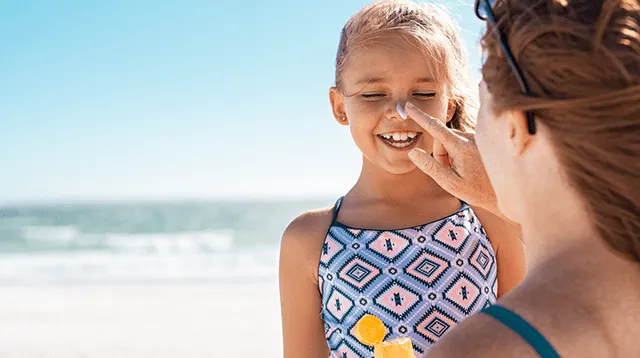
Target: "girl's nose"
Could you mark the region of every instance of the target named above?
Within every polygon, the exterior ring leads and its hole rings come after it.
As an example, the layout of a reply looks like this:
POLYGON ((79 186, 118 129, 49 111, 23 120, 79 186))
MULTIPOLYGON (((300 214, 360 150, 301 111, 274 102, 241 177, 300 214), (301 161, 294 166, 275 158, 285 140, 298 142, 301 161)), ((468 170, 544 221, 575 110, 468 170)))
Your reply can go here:
POLYGON ((405 109, 406 105, 406 102, 398 102, 396 106, 396 111, 400 116, 401 118, 406 119, 407 119, 408 116, 405 109))
POLYGON ((405 102, 401 101, 403 102, 397 102, 395 108, 391 109, 389 119, 400 122, 406 120, 407 116, 405 109, 405 102))

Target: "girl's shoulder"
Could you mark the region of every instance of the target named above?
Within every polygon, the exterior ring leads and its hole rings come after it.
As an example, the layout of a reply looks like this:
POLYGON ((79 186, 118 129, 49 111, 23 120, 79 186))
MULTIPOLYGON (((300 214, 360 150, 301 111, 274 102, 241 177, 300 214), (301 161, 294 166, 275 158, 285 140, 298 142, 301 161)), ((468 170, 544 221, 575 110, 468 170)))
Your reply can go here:
POLYGON ((316 239, 324 240, 324 237, 332 222, 333 218, 333 206, 324 208, 308 211, 299 215, 290 222, 283 234, 283 243, 289 241, 300 241, 307 242, 316 239))
POLYGON ((317 267, 321 249, 333 220, 334 210, 334 205, 319 209, 309 211, 299 215, 289 223, 282 236, 280 248, 280 259, 281 265, 284 263, 294 261, 296 266, 300 265, 304 267, 308 267, 313 276, 317 279, 317 267))

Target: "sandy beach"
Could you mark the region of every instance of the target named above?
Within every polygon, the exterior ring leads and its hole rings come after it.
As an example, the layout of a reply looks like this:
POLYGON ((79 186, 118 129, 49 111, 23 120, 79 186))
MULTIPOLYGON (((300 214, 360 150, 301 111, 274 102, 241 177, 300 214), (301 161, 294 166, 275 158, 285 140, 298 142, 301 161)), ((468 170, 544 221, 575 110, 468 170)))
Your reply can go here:
POLYGON ((69 284, 65 285, 3 286, 0 291, 0 358, 92 358, 239 357, 281 357, 281 335, 277 282, 273 280, 261 283, 205 284, 141 284, 93 285, 69 284))

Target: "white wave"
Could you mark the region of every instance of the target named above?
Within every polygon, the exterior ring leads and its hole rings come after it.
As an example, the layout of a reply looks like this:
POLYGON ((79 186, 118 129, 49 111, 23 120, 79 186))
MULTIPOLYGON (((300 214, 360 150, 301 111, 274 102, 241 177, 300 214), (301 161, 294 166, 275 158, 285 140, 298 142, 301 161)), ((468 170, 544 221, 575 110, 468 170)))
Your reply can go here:
POLYGON ((22 229, 22 237, 28 241, 33 241, 48 242, 58 244, 68 244, 75 240, 78 236, 79 232, 75 226, 24 226, 22 229))
POLYGON ((190 231, 170 233, 88 233, 80 231, 76 226, 24 226, 22 230, 21 237, 32 245, 41 245, 48 248, 57 247, 64 249, 72 246, 77 249, 88 248, 94 249, 98 248, 115 250, 122 252, 139 253, 176 254, 206 252, 226 252, 233 248, 234 241, 233 230, 190 231))
POLYGON ((277 277, 277 248, 249 248, 235 247, 233 230, 220 230, 168 233, 134 234, 109 233, 91 234, 84 233, 72 226, 30 226, 21 231, 23 238, 33 244, 54 247, 53 251, 8 252, 0 253, 0 282, 15 283, 102 282, 138 282, 196 280, 212 280, 263 279, 277 277))
POLYGON ((219 253, 205 253, 176 255, 172 254, 144 254, 105 252, 54 253, 35 254, 31 253, 4 255, 0 255, 0 282, 27 283, 53 283, 70 281, 93 282, 136 282, 176 280, 206 280, 271 279, 277 277, 277 249, 219 253))
POLYGON ((109 233, 105 235, 105 245, 110 248, 123 251, 135 253, 148 253, 171 254, 207 252, 223 252, 231 250, 234 240, 233 235, 233 231, 229 230, 224 231, 220 230, 214 231, 200 231, 173 233, 169 234, 165 233, 141 234, 121 234, 109 233))

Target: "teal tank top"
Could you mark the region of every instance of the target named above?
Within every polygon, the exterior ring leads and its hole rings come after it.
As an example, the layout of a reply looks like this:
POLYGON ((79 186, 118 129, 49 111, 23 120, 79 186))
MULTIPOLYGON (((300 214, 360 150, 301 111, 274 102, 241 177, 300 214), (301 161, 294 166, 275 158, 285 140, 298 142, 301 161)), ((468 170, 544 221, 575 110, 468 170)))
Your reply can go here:
POLYGON ((560 356, 557 352, 541 333, 520 316, 508 309, 497 304, 495 304, 482 310, 481 312, 489 315, 509 328, 524 339, 538 354, 541 358, 559 358, 560 356))

